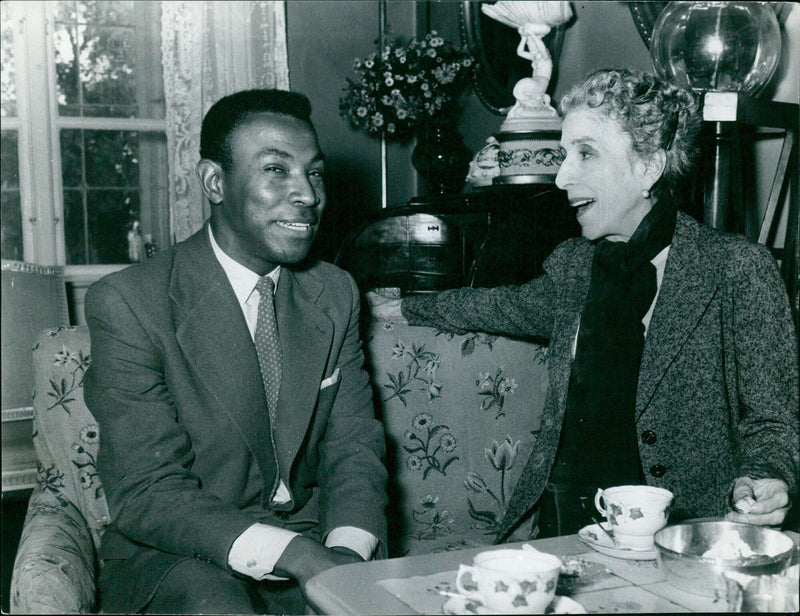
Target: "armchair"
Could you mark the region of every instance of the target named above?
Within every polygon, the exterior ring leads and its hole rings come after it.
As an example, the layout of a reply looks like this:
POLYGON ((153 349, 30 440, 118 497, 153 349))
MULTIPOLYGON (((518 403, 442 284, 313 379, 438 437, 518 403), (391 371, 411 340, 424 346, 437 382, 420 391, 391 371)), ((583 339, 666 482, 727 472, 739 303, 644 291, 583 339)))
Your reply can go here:
MULTIPOLYGON (((390 527, 389 556, 455 549, 491 543, 514 484, 535 441, 547 383, 545 346, 482 334, 452 335, 429 328, 370 321, 365 323, 365 352, 378 410, 386 429, 390 491, 389 523, 390 527)), ((95 465, 99 435, 97 424, 83 401, 82 379, 91 360, 88 328, 84 326, 42 331, 34 347, 34 443, 38 460, 38 481, 30 501, 12 575, 10 604, 12 613, 85 613, 97 610, 96 574, 98 569, 97 546, 110 517, 95 465)))
POLYGON ((96 589, 97 551, 102 533, 110 518, 95 466, 98 442, 97 424, 83 401, 82 383, 84 373, 90 362, 89 332, 85 326, 42 331, 33 347, 34 399, 33 441, 38 461, 38 481, 30 499, 12 574, 10 604, 11 613, 81 613, 94 611, 97 603, 96 589))

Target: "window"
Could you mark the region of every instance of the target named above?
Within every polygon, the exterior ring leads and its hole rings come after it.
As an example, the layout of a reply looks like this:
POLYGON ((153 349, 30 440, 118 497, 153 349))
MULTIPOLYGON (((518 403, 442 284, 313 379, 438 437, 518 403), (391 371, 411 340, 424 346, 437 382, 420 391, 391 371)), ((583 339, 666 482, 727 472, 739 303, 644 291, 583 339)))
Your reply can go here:
POLYGON ((2 257, 49 265, 88 266, 123 264, 141 259, 148 243, 163 249, 170 243, 167 191, 167 162, 160 32, 160 2, 151 1, 5 1, 0 4, 2 14, 2 257))
POLYGON ((23 260, 23 250, 19 179, 18 135, 19 129, 16 107, 16 69, 13 50, 14 37, 11 22, 8 18, 8 6, 4 1, 0 6, 0 24, 2 28, 2 55, 0 60, 2 64, 0 117, 2 117, 0 175, 1 198, 0 221, 2 225, 1 237, 3 258, 23 260))

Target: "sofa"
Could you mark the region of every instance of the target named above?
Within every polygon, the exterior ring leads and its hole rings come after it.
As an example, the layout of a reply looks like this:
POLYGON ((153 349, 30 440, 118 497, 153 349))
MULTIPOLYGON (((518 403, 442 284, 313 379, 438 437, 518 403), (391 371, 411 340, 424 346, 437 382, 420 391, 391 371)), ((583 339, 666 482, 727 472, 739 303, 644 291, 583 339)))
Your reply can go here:
MULTIPOLYGON (((528 453, 535 446, 547 382, 547 348, 538 344, 482 334, 455 335, 429 328, 369 320, 364 323, 366 365, 373 384, 377 410, 386 428, 389 493, 390 557, 490 544, 528 453)), ((98 570, 97 547, 110 516, 95 465, 100 434, 96 422, 83 402, 82 380, 92 358, 87 327, 80 326, 46 330, 39 335, 33 348, 35 417, 32 434, 38 460, 38 484, 32 493, 12 574, 10 605, 12 613, 87 613, 97 610, 96 574, 98 570)))

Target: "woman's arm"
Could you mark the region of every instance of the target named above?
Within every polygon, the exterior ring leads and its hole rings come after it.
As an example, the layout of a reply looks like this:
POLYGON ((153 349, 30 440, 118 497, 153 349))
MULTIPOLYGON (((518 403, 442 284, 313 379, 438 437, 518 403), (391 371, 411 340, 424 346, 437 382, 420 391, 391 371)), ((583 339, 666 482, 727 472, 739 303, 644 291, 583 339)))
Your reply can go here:
POLYGON ((507 286, 492 288, 466 288, 450 290, 430 295, 413 296, 403 299, 401 307, 403 316, 413 325, 425 325, 459 333, 478 331, 514 337, 531 337, 550 338, 556 301, 556 290, 554 282, 547 273, 520 286, 507 286))
POLYGON ((741 445, 741 463, 732 496, 735 511, 729 515, 731 520, 760 524, 780 524, 788 509, 789 494, 797 490, 798 424, 798 347, 786 291, 771 255, 762 246, 748 245, 731 259, 734 340, 733 347, 740 418, 738 432, 741 445))

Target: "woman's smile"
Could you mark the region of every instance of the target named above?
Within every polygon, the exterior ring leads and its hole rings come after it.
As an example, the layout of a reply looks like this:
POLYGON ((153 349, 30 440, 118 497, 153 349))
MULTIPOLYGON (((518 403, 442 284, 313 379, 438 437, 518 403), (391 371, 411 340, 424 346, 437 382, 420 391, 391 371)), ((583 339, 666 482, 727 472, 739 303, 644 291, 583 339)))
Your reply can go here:
POLYGON ((643 175, 643 167, 633 151, 630 137, 624 132, 618 122, 593 109, 583 107, 568 112, 563 120, 561 142, 566 155, 556 178, 556 185, 567 192, 570 205, 576 209, 576 218, 581 227, 583 236, 591 240, 606 238, 616 241, 627 241, 653 204, 642 196, 642 188, 649 185, 643 175))

